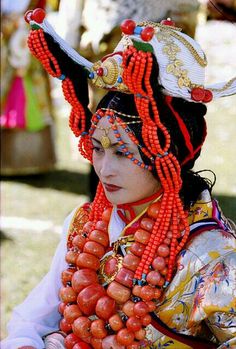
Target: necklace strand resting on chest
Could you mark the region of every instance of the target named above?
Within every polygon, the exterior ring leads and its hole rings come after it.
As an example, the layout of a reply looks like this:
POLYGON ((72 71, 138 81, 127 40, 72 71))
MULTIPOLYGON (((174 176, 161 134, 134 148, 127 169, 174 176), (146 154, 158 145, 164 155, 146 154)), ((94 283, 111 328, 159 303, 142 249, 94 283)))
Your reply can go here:
POLYGON ((108 228, 111 212, 110 208, 104 211, 101 221, 96 222, 95 227, 93 222, 88 221, 72 240, 72 247, 68 249, 66 256, 68 267, 62 274, 63 286, 60 291, 61 304, 59 310, 63 316, 59 326, 67 335, 65 343, 70 342, 74 340, 75 344, 81 339, 86 343, 96 349, 105 346, 106 341, 111 345, 116 342, 120 347, 125 346, 133 349, 138 348, 145 339, 146 335, 145 327, 151 323, 150 312, 154 311, 163 293, 168 269, 172 231, 168 232, 167 236, 160 238, 156 253, 145 279, 136 281, 135 274, 145 249, 151 236, 160 205, 160 200, 149 206, 145 216, 141 218, 133 237, 124 237, 114 245, 113 252, 107 257, 100 261, 106 252, 109 244, 108 228), (119 247, 127 238, 131 240, 127 254, 122 258, 117 252, 119 247))

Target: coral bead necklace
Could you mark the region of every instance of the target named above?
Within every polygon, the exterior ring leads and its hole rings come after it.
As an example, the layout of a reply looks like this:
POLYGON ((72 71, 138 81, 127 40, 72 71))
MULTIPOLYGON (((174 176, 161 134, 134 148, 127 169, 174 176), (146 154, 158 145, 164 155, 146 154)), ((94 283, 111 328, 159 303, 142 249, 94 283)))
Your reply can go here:
POLYGON ((108 225, 111 213, 111 208, 105 209, 102 215, 102 219, 98 220, 95 224, 91 221, 87 221, 81 230, 73 237, 72 244, 66 255, 68 267, 62 274, 62 280, 63 286, 60 291, 61 304, 59 310, 63 316, 59 326, 67 335, 65 345, 73 337, 75 344, 82 340, 93 348, 108 348, 117 345, 121 348, 138 348, 145 339, 146 333, 145 327, 151 323, 151 315, 163 293, 171 252, 171 240, 173 235, 170 230, 166 237, 161 239, 150 268, 147 273, 145 280, 135 282, 135 273, 150 239, 161 204, 161 200, 150 203, 145 214, 139 219, 139 223, 133 235, 123 236, 114 244, 113 252, 106 254, 109 247, 108 225), (119 254, 118 247, 123 245, 128 246, 127 253, 123 256, 119 254))

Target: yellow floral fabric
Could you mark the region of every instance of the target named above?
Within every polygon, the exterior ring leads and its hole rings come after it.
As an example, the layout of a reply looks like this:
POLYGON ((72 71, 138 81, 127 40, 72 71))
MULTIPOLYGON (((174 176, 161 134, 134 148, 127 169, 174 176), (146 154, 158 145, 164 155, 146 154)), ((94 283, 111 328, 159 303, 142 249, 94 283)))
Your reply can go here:
MULTIPOLYGON (((217 228, 212 230, 206 231, 192 237, 178 258, 177 271, 161 302, 157 307, 156 314, 169 328, 178 333, 187 335, 196 336, 200 338, 210 340, 216 344, 218 349, 236 348, 236 240, 232 232, 217 228)), ((189 216, 189 221, 190 225, 211 218, 216 208, 210 199, 208 202, 198 202, 190 209, 189 216)), ((190 349, 191 347, 168 337, 164 336, 156 330, 153 330, 153 337, 152 339, 155 343, 153 348, 190 349)), ((220 212, 221 223, 226 225, 227 221, 220 212)))

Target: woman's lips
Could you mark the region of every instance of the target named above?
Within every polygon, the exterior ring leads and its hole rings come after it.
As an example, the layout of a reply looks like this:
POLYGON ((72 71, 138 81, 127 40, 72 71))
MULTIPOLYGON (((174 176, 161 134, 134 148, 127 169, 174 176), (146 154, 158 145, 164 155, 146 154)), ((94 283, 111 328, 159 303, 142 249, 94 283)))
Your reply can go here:
POLYGON ((114 192, 120 190, 121 188, 121 187, 111 184, 104 183, 104 188, 105 186, 106 191, 110 192, 114 192))

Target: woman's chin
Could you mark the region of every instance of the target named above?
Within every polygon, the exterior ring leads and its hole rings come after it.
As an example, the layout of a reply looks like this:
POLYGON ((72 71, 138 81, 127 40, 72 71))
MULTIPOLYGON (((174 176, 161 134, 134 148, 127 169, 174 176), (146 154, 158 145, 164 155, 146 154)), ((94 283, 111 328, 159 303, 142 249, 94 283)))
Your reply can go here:
MULTIPOLYGON (((105 190, 105 193, 106 197, 111 204, 116 205, 124 203, 124 196, 120 193, 117 192, 119 191, 114 192, 110 192, 105 190)), ((120 189, 119 192, 121 191, 120 189)))

